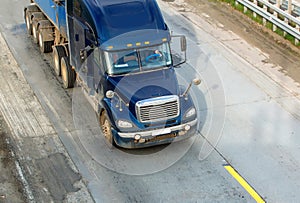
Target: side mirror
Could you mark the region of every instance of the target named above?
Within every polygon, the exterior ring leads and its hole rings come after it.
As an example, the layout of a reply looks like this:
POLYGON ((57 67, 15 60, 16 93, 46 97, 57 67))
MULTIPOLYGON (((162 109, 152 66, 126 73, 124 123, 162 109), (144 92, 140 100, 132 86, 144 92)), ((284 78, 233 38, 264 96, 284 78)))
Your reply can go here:
POLYGON ((196 79, 193 79, 185 91, 181 96, 181 97, 185 97, 186 101, 188 98, 187 96, 189 91, 190 91, 192 84, 196 85, 196 86, 200 85, 201 81, 199 78, 194 78, 196 79))
POLYGON ((85 47, 86 48, 80 50, 80 57, 82 61, 86 59, 88 55, 88 52, 93 49, 92 47, 89 46, 85 47))
POLYGON ((115 95, 118 99, 118 103, 117 101, 116 107, 119 108, 119 111, 123 111, 122 104, 122 103, 126 106, 128 107, 129 105, 129 103, 127 103, 119 96, 121 95, 116 94, 118 93, 111 90, 108 90, 105 94, 107 98, 111 99, 115 97, 115 95))
POLYGON ((110 99, 114 97, 114 92, 112 90, 108 90, 106 93, 106 97, 110 99))
POLYGON ((187 47, 186 38, 185 36, 182 36, 180 37, 181 41, 180 39, 181 43, 181 50, 182 52, 186 52, 187 47))
POLYGON ((199 78, 195 78, 194 80, 193 78, 193 84, 197 86, 200 85, 201 81, 199 78))
POLYGON ((172 55, 174 67, 176 67, 186 62, 186 56, 187 44, 186 37, 183 35, 172 35, 172 46, 171 44, 172 52, 174 52, 172 55))

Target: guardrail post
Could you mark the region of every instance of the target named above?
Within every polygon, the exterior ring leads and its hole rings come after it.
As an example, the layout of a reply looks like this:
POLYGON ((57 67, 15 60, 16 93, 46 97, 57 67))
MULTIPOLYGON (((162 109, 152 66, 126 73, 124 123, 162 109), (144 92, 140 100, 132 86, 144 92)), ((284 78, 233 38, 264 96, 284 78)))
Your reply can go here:
POLYGON ((272 29, 274 33, 277 29, 277 26, 274 24, 273 23, 272 28, 272 29))
POLYGON ((288 0, 288 13, 291 14, 292 8, 292 0, 288 0))
POLYGON ((266 27, 267 21, 264 17, 262 20, 264 21, 262 22, 264 27, 265 25, 266 27))
POLYGON ((286 31, 283 31, 283 36, 286 37, 287 33, 286 31))
POLYGON ((253 17, 256 18, 257 16, 257 15, 254 11, 253 13, 253 17))
MULTIPOLYGON (((286 18, 284 18, 284 22, 288 24, 289 22, 290 21, 286 18)), ((288 34, 287 33, 286 31, 283 31, 283 35, 284 37, 288 34)))
POLYGON ((263 8, 266 12, 268 8, 266 5, 263 5, 263 8))
POLYGON ((281 0, 277 0, 276 2, 276 6, 279 8, 280 8, 281 0))
POLYGON ((243 10, 245 14, 247 11, 247 7, 245 5, 243 10))
MULTIPOLYGON (((299 39, 295 37, 294 43, 296 44, 294 45, 299 45, 299 41, 300 39, 299 39)), ((298 24, 297 23, 295 27, 300 33, 300 25, 298 24)), ((299 17, 298 16, 298 18, 299 18, 299 17)))

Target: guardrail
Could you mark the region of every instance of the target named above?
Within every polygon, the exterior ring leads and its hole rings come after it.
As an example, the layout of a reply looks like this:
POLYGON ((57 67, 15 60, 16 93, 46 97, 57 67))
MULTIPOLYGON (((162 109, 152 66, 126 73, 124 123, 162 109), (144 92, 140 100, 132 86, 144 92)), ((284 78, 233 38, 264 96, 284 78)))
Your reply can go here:
MULTIPOLYGON (((276 31, 277 27, 281 28, 284 32, 284 36, 287 33, 293 36, 295 40, 295 42, 294 40, 295 45, 299 44, 300 36, 300 18, 292 15, 288 13, 281 9, 277 6, 264 0, 236 0, 236 3, 239 3, 244 6, 244 12, 246 12, 249 8, 252 12, 253 10, 253 15, 260 15, 263 19, 263 23, 265 26, 267 21, 271 22, 273 25, 273 31, 276 31)), ((293 7, 297 9, 299 8, 297 7, 293 7)))

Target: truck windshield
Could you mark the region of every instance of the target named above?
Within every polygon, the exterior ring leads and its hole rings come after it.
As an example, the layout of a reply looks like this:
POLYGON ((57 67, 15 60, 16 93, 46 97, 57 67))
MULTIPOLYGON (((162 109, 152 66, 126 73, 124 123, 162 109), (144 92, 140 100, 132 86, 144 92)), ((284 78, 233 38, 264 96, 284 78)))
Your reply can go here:
POLYGON ((114 75, 125 74, 133 72, 138 72, 150 70, 159 68, 172 65, 172 63, 169 45, 168 43, 162 43, 164 44, 138 49, 129 49, 121 51, 105 52, 105 56, 107 63, 108 67, 107 72, 114 75))

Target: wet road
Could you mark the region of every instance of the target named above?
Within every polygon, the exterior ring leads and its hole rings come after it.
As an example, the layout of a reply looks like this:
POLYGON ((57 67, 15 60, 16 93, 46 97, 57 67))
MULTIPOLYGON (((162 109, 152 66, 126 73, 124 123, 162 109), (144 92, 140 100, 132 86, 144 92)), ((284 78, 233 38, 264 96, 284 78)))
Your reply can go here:
POLYGON ((284 87, 267 76, 260 68, 269 67, 262 63, 265 56, 254 48, 248 47, 238 36, 208 24, 189 13, 184 13, 185 17, 169 9, 166 4, 161 3, 169 27, 176 33, 181 33, 187 35, 189 47, 188 54, 189 64, 177 70, 180 81, 185 82, 194 77, 192 66, 203 81, 198 90, 194 88, 193 97, 198 99, 197 107, 200 117, 199 129, 200 135, 184 142, 149 149, 132 151, 106 148, 97 135, 99 130, 95 124, 92 111, 79 89, 64 90, 52 69, 52 61, 51 54, 40 54, 38 48, 26 34, 22 11, 28 0, 12 1, 4 0, 0 9, 1 29, 26 78, 48 115, 65 147, 79 171, 96 202, 130 202, 134 201, 153 202, 250 202, 254 200, 226 170, 223 165, 231 164, 263 198, 271 202, 290 202, 299 199, 297 192, 299 185, 300 167, 299 153, 300 149, 299 128, 299 99, 294 90, 284 87), (187 18, 192 19, 194 23, 189 22, 187 18))

